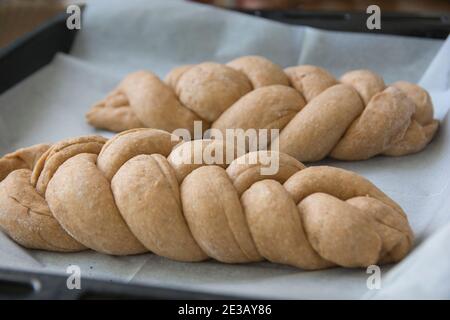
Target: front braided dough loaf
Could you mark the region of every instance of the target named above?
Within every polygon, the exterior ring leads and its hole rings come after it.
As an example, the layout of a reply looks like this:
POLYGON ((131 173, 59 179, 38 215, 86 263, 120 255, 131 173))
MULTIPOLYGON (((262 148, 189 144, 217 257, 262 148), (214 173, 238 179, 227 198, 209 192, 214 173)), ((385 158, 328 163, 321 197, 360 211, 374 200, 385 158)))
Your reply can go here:
POLYGON ((201 261, 211 258, 227 263, 243 263, 267 260, 306 269, 320 269, 334 266, 357 267, 399 261, 409 252, 413 242, 413 235, 404 212, 398 205, 366 179, 346 170, 324 166, 307 168, 291 156, 279 152, 279 171, 271 176, 261 175, 262 162, 248 160, 255 155, 259 157, 263 151, 245 154, 237 158, 238 152, 231 154, 232 164, 206 164, 192 161, 196 156, 215 150, 216 163, 228 157, 226 145, 220 140, 197 140, 176 145, 176 137, 167 132, 155 129, 133 129, 117 135, 108 141, 99 136, 87 136, 63 141, 47 147, 43 155, 42 146, 19 150, 0 159, 0 169, 8 162, 34 152, 42 155, 32 167, 24 168, 19 161, 17 170, 9 165, 10 174, 0 183, 0 227, 12 238, 25 247, 57 251, 77 251, 89 248, 102 253, 117 255, 139 254, 149 251, 178 261, 201 261))
POLYGON ((167 76, 164 82, 151 72, 141 71, 129 75, 102 101, 96 104, 87 114, 87 121, 94 126, 114 131, 121 131, 133 128, 146 127, 162 129, 170 132, 179 128, 186 128, 192 132, 195 119, 202 121, 204 129, 209 127, 224 130, 228 128, 280 129, 278 140, 279 151, 286 153, 301 161, 316 161, 328 156, 343 160, 362 160, 378 155, 400 156, 420 151, 431 141, 438 127, 438 121, 433 119, 433 107, 429 94, 419 86, 403 81, 386 86, 382 78, 370 70, 357 70, 346 73, 338 81, 329 73, 320 67, 304 65, 283 69, 263 57, 247 56, 232 61, 225 65, 209 62, 175 68, 167 76))

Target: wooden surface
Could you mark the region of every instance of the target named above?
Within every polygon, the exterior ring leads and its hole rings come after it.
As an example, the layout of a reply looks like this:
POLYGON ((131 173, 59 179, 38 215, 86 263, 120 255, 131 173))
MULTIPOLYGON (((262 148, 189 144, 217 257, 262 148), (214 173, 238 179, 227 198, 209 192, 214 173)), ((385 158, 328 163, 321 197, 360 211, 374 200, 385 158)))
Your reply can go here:
POLYGON ((0 48, 9 44, 21 36, 29 32, 47 20, 59 13, 65 12, 66 4, 64 1, 50 0, 2 0, 0 3, 0 48))

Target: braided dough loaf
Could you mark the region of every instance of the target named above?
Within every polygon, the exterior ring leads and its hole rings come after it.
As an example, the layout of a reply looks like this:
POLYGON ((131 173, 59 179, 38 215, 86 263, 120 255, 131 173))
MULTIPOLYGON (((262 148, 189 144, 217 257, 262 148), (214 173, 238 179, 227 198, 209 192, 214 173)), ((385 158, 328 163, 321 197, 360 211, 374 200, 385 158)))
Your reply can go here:
POLYGON ((0 159, 0 172, 11 172, 0 184, 0 227, 13 239, 25 247, 55 251, 77 251, 89 248, 102 253, 117 255, 137 254, 149 251, 168 258, 181 261, 200 261, 211 258, 227 263, 243 263, 266 260, 306 269, 317 269, 335 266, 356 267, 399 261, 409 252, 413 242, 413 235, 404 212, 396 203, 363 177, 342 169, 324 166, 307 168, 291 156, 279 152, 279 171, 271 176, 261 175, 260 169, 266 165, 259 161, 250 162, 250 157, 260 156, 263 151, 241 155, 236 150, 231 156, 231 164, 219 164, 230 154, 222 140, 196 140, 179 144, 176 137, 167 132, 155 129, 134 129, 119 134, 108 141, 100 136, 87 136, 63 141, 50 146, 37 146, 17 151, 0 159), (191 161, 197 156, 204 154, 209 148, 216 151, 217 163, 205 164, 191 161), (39 158, 39 161, 26 161, 26 169, 21 160, 39 158))
POLYGON ((146 127, 162 129, 170 132, 179 128, 186 128, 192 132, 195 119, 203 122, 203 128, 216 128, 222 130, 230 128, 280 129, 280 134, 278 138, 279 151, 286 153, 301 161, 316 161, 328 156, 343 160, 362 160, 378 155, 400 156, 420 151, 431 141, 438 127, 438 122, 433 119, 433 107, 429 94, 419 86, 403 81, 386 86, 382 78, 370 70, 357 70, 346 73, 338 81, 329 73, 320 67, 304 65, 283 69, 261 56, 245 56, 232 61, 225 65, 209 62, 175 68, 167 76, 164 82, 151 72, 141 71, 130 74, 105 99, 93 106, 87 114, 87 121, 93 126, 114 131, 121 131, 133 128, 146 127))

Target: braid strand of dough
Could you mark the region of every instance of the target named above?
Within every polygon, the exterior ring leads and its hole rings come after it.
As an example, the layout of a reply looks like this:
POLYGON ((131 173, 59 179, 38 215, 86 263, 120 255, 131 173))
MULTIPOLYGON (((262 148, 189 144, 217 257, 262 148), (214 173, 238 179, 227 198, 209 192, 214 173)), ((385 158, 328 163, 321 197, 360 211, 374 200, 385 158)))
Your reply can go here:
POLYGON ((19 150, 0 159, 0 171, 8 175, 0 184, 0 228, 18 243, 29 248, 69 252, 90 249, 107 254, 126 255, 150 252, 179 261, 201 261, 211 258, 227 263, 245 263, 265 260, 306 269, 318 269, 336 266, 349 267, 365 267, 372 264, 397 262, 402 259, 412 247, 413 235, 404 212, 397 204, 366 179, 350 171, 324 166, 306 168, 303 164, 287 154, 279 153, 279 170, 272 176, 261 175, 264 161, 248 161, 260 157, 262 151, 240 155, 236 149, 232 155, 223 140, 196 140, 179 144, 178 138, 167 132, 155 129, 134 129, 120 133, 109 140, 96 136, 86 136, 62 141, 51 146, 41 145, 19 150), (215 150, 215 160, 209 163, 191 161, 209 150, 215 150), (232 159, 228 166, 224 159, 232 159))
POLYGON ((354 70, 343 75, 339 81, 324 69, 309 64, 283 69, 265 58, 257 56, 246 56, 233 60, 225 65, 209 62, 175 68, 167 75, 164 82, 151 72, 141 71, 130 74, 103 100, 93 106, 86 116, 90 125, 118 132, 132 128, 147 127, 171 131, 180 128, 186 128, 192 132, 195 120, 202 121, 202 127, 224 130, 228 128, 255 129, 280 129, 280 134, 278 138, 279 151, 286 153, 301 161, 316 161, 328 156, 343 160, 362 160, 378 155, 399 156, 419 152, 430 142, 438 128, 438 121, 433 119, 433 107, 429 94, 422 88, 414 84, 402 81, 386 86, 382 78, 370 70, 354 70))

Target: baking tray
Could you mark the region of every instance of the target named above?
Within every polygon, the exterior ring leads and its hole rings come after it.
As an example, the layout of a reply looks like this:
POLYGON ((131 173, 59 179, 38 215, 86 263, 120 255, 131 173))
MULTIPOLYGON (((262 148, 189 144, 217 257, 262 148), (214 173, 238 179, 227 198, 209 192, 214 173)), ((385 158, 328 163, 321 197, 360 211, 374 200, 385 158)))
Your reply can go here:
POLYGON ((57 52, 69 52, 75 38, 77 30, 69 30, 66 25, 67 14, 62 13, 55 16, 42 24, 31 32, 17 39, 9 45, 0 49, 0 94, 7 90, 51 61, 57 52))
POLYGON ((0 300, 7 299, 23 299, 40 300, 44 299, 73 300, 92 300, 115 299, 175 299, 180 300, 193 299, 197 300, 212 299, 228 300, 239 298, 231 296, 210 294, 191 291, 139 285, 119 282, 114 282, 90 279, 83 279, 81 283, 81 289, 67 289, 67 277, 56 275, 6 270, 0 269, 0 300))
POLYGON ((419 14, 386 12, 381 12, 381 29, 368 30, 366 26, 366 21, 369 15, 363 12, 316 11, 284 10, 239 10, 240 12, 280 22, 296 25, 303 25, 326 30, 376 33, 406 36, 423 37, 440 39, 444 39, 450 34, 450 13, 419 14))

